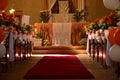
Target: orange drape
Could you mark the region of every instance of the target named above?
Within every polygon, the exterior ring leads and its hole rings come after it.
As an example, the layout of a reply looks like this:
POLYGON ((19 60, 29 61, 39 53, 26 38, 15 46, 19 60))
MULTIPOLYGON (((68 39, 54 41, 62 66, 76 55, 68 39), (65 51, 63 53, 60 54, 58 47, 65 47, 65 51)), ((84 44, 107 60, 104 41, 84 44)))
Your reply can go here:
POLYGON ((45 40, 49 40, 51 46, 52 44, 53 33, 51 32, 53 32, 52 29, 52 23, 36 23, 33 25, 37 27, 37 31, 40 32, 40 30, 43 34, 43 40, 42 38, 43 42, 45 40))
POLYGON ((75 8, 76 10, 78 7, 78 0, 72 0, 73 5, 75 8))

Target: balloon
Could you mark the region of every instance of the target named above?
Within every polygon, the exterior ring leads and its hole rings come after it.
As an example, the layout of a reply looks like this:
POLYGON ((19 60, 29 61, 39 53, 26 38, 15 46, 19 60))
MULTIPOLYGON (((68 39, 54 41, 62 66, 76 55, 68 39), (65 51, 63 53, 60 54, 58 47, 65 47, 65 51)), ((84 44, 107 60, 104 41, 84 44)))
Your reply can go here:
POLYGON ((8 0, 0 0, 0 10, 2 10, 6 8, 8 4, 8 0))
POLYGON ((120 62, 120 46, 116 44, 115 44, 110 48, 109 53, 109 57, 110 55, 111 60, 118 62, 120 62))
POLYGON ((114 38, 114 34, 117 28, 115 27, 113 28, 109 28, 108 39, 111 44, 115 44, 114 38))
POLYGON ((4 56, 6 52, 6 49, 4 45, 2 44, 0 44, 0 58, 4 56))
POLYGON ((120 6, 120 1, 118 0, 103 0, 103 3, 106 8, 109 9, 115 10, 116 9, 120 6))
POLYGON ((0 44, 5 38, 5 32, 1 27, 0 32, 0 44))
POLYGON ((117 29, 114 34, 114 40, 115 44, 116 44, 120 45, 120 28, 117 28, 117 29))

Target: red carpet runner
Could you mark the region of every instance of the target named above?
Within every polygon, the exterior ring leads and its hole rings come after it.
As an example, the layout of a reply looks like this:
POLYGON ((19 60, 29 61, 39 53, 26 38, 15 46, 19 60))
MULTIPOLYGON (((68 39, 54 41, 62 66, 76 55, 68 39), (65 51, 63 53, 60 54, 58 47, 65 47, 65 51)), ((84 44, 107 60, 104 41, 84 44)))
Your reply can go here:
POLYGON ((83 66, 76 56, 46 56, 44 57, 34 66, 30 69, 24 77, 24 79, 90 79, 95 77, 83 66))

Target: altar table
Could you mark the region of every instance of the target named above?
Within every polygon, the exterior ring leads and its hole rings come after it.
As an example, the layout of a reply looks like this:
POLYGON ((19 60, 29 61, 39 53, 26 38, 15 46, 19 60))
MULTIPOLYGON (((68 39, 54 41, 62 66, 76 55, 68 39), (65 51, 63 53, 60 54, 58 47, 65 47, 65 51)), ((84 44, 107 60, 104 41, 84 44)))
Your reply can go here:
MULTIPOLYGON (((56 41, 60 39, 64 39, 60 37, 64 36, 62 37, 66 36, 66 40, 70 40, 68 41, 67 42, 71 41, 70 42, 70 44, 66 43, 68 44, 62 43, 62 44, 67 45, 67 46, 71 44, 72 45, 79 45, 79 41, 81 40, 81 36, 80 36, 82 33, 82 28, 83 28, 85 23, 81 22, 78 22, 74 23, 36 23, 35 22, 34 27, 36 27, 38 32, 41 31, 43 34, 43 42, 45 40, 49 40, 51 46, 52 45, 56 45, 53 43, 55 43, 54 39, 55 40, 55 34, 56 36, 55 29, 53 32, 53 30, 54 28, 59 26, 59 27, 61 26, 62 28, 58 28, 63 30, 59 31, 60 30, 56 31, 56 33, 57 31, 59 35, 60 34, 60 32, 62 36, 58 35, 56 38, 60 38, 56 40, 56 41), (71 29, 68 28, 69 26, 70 28, 71 29), (70 36, 70 37, 67 36, 71 35, 70 36), (70 39, 71 40, 68 39, 69 37, 70 39), (54 26, 57 25, 58 25, 58 26, 54 26)), ((59 45, 61 46, 63 45, 59 45)))

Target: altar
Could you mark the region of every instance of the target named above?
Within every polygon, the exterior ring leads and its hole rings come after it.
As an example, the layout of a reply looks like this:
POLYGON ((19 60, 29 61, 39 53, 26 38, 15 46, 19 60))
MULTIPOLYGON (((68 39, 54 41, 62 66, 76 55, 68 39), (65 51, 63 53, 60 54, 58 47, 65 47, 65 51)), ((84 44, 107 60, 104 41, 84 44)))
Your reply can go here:
POLYGON ((57 46, 64 46, 79 45, 80 39, 81 41, 81 36, 83 28, 83 27, 85 23, 81 21, 82 22, 75 22, 75 19, 74 21, 73 16, 77 9, 81 10, 84 9, 84 5, 80 5, 82 6, 80 8, 78 3, 80 3, 84 4, 84 0, 48 0, 48 10, 44 10, 40 12, 42 14, 40 15, 44 14, 46 16, 49 16, 45 19, 43 19, 44 16, 41 16, 41 23, 35 23, 34 25, 37 29, 37 33, 42 32, 43 36, 42 39, 43 43, 45 40, 48 40, 50 44, 50 45, 57 46), (49 21, 43 21, 47 19, 49 21), (76 4, 78 5, 75 5, 76 4))
POLYGON ((84 0, 48 0, 48 11, 50 11, 51 15, 49 22, 56 23, 56 22, 59 23, 57 22, 64 23, 72 23, 76 21, 73 19, 74 12, 75 13, 78 9, 80 11, 84 9, 85 8, 84 5, 84 0))
POLYGON ((81 41, 81 36, 80 36, 82 33, 82 29, 85 23, 81 22, 82 23, 78 22, 80 23, 75 22, 77 23, 35 23, 34 25, 37 29, 38 32, 42 32, 43 36, 42 40, 45 41, 43 40, 48 40, 50 43, 50 45, 59 46, 66 46, 75 45, 79 45, 80 39, 81 41))

